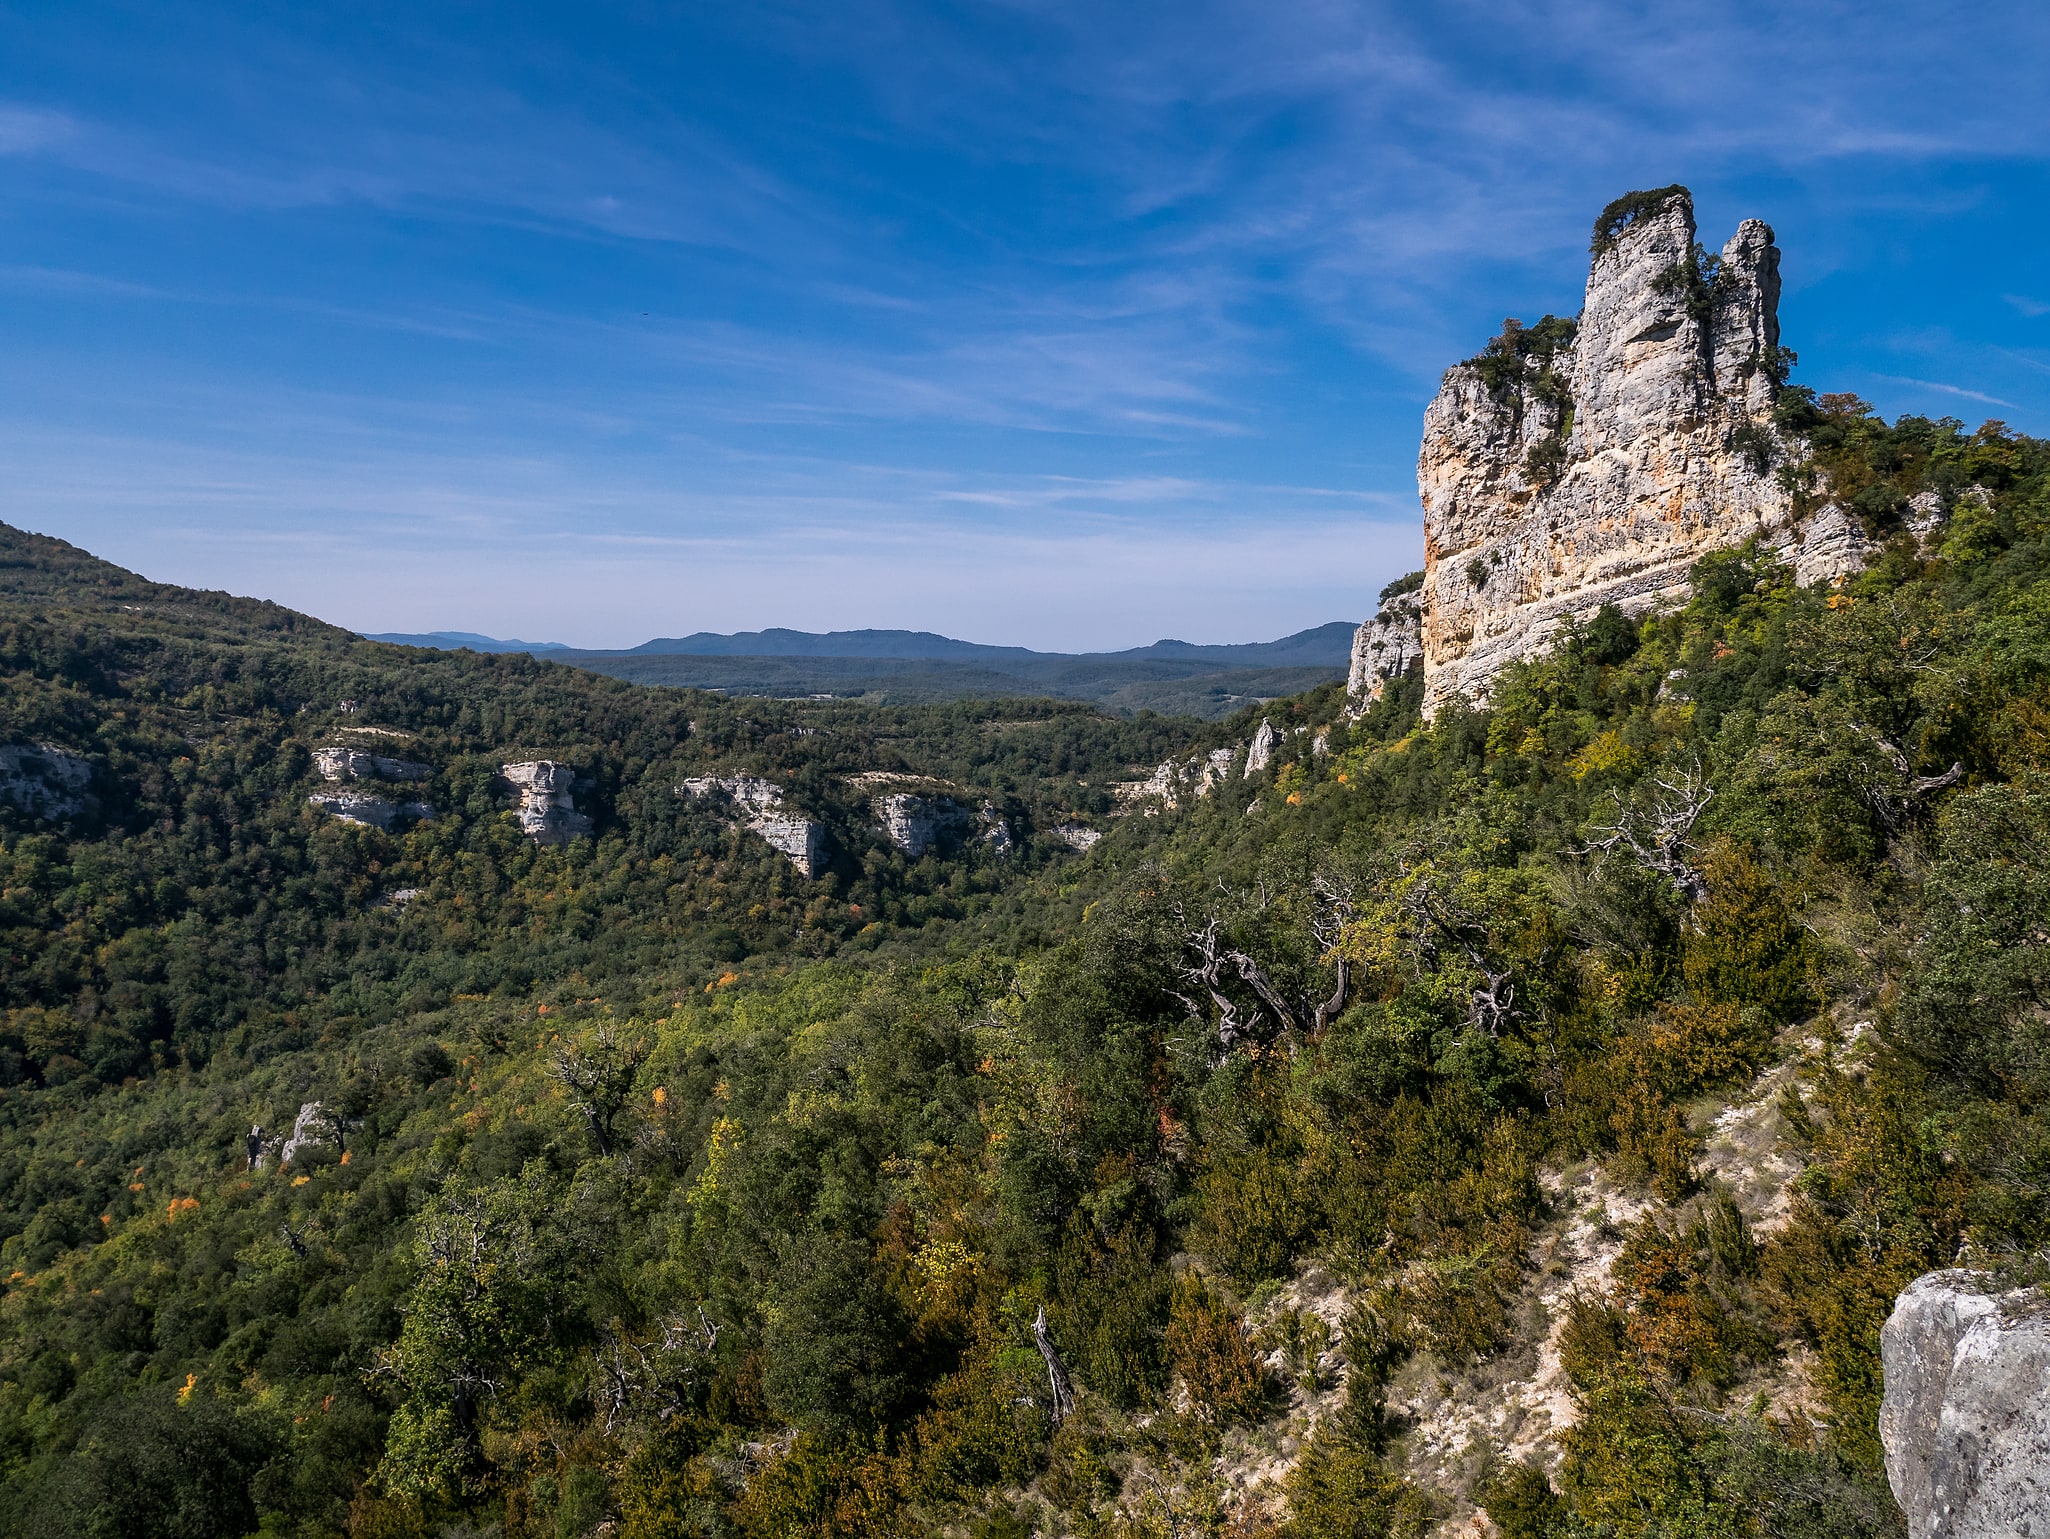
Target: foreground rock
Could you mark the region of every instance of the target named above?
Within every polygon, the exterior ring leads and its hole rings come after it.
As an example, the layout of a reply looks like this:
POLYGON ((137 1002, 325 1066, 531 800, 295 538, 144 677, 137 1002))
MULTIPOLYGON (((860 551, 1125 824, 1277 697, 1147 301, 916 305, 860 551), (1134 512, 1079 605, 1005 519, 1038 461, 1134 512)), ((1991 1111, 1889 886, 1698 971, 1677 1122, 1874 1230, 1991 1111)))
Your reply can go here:
POLYGON ((1716 257, 1697 263, 1692 197, 1676 187, 1617 200, 1599 222, 1581 318, 1522 329, 1512 322, 1482 357, 1450 369, 1425 415, 1418 470, 1427 549, 1421 613, 1427 712, 1459 694, 1478 699, 1503 665, 1542 651, 1562 622, 1613 602, 1632 614, 1685 595, 1688 569, 1703 554, 1759 536, 1776 547, 1796 538, 1792 500, 1772 474, 1785 449, 1769 424, 1779 376, 1779 253, 1767 224, 1746 219, 1716 257))
POLYGON ((576 777, 572 766, 554 761, 542 760, 502 764, 501 775, 520 794, 519 819, 523 833, 540 845, 562 845, 592 830, 592 819, 575 810, 572 795, 576 777))
POLYGON ((785 810, 781 787, 760 777, 743 774, 723 777, 692 777, 676 788, 678 792, 699 799, 728 800, 736 810, 740 824, 787 857, 804 878, 815 879, 824 869, 829 855, 824 825, 785 810))
POLYGON ((1918 1278, 1900 1297, 1881 1334, 1885 1393, 1879 1422, 1889 1481, 1915 1539, 1993 1539, 1997 1536, 2050 1536, 2050 1301, 2034 1288, 1996 1295, 1979 1291, 1986 1279, 1966 1271, 1944 1271, 1918 1278))

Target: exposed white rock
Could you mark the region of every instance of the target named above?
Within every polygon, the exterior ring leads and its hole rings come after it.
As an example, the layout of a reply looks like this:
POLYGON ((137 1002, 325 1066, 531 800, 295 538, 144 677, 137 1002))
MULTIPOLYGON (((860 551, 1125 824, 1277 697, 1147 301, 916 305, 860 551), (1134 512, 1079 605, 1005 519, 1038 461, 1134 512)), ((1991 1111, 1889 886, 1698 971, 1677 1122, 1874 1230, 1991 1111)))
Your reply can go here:
POLYGON ((48 820, 74 815, 84 808, 93 770, 88 760, 47 744, 16 744, 0 746, 0 799, 38 819, 48 820))
POLYGON ((1103 838, 1101 831, 1072 820, 1055 826, 1051 831, 1055 837, 1078 851, 1087 851, 1103 838))
POLYGON ((1454 366, 1426 412, 1418 470, 1427 545, 1421 621, 1428 712, 1458 694, 1479 700, 1504 664, 1541 652, 1562 622, 1612 602, 1631 615, 1685 595, 1689 567, 1700 555, 1761 535, 1776 544, 1792 522, 1791 501, 1761 457, 1782 448, 1770 424, 1772 349, 1778 345, 1778 255, 1769 226, 1747 219, 1725 247, 1712 286, 1691 279, 1695 229, 1691 198, 1677 190, 1624 227, 1593 258, 1576 337, 1556 352, 1548 376, 1532 370, 1493 393, 1476 365, 1454 366))
POLYGON ((749 820, 747 827, 788 858, 803 877, 814 880, 827 864, 827 842, 825 827, 816 821, 793 815, 761 814, 749 820))
POLYGON ((923 855, 947 838, 959 832, 968 820, 967 811, 948 798, 898 793, 874 799, 872 805, 881 827, 892 844, 914 859, 923 855))
POLYGON ((1015 841, 1008 823, 994 803, 984 802, 981 811, 982 831, 981 838, 984 845, 993 853, 1001 855, 1011 853, 1015 847, 1015 841))
POLYGON ((1981 1539, 2050 1535, 2050 1303, 2034 1288, 1994 1295, 1981 1291, 1988 1279, 1963 1271, 1943 1271, 1920 1277, 1901 1294, 1881 1334, 1884 1387, 1880 1426, 1889 1482, 1916 1539, 1981 1539))
POLYGON ((1421 592, 1413 586, 1403 591, 1385 591, 1378 613, 1360 626, 1354 637, 1347 687, 1348 714, 1355 719, 1382 697, 1388 681, 1402 676, 1423 654, 1421 592))
POLYGON ((1798 540, 1782 547, 1779 556, 1791 566, 1797 585, 1805 586, 1842 579, 1862 569, 1876 548, 1866 536, 1858 519, 1833 501, 1809 516, 1801 527, 1798 540))
POLYGON ((1188 769, 1184 761, 1168 760, 1157 766, 1146 780, 1121 782, 1111 789, 1122 805, 1120 811, 1128 812, 1137 806, 1146 816, 1153 816, 1163 809, 1173 811, 1178 807, 1188 769))
POLYGON ((378 779, 401 782, 423 781, 432 778, 433 770, 427 764, 381 756, 345 746, 331 746, 317 749, 313 756, 315 767, 322 778, 332 783, 358 779, 378 779))
MULTIPOLYGON (((326 1137, 327 1123, 323 1115, 323 1102, 316 1100, 301 1104, 291 1133, 277 1150, 280 1165, 288 1165, 301 1150, 311 1147, 324 1145, 330 1140, 326 1137)), ((252 1168, 261 1168, 266 1160, 260 1146, 251 1163, 252 1168)))
MULTIPOLYGON (((1202 798, 1234 778, 1233 770, 1243 752, 1250 762, 1253 750, 1241 744, 1192 755, 1184 760, 1171 759, 1158 765, 1147 780, 1120 783, 1112 787, 1113 794, 1125 805, 1123 811, 1139 806, 1148 816, 1161 809, 1175 811, 1186 797, 1202 798)), ((1269 759, 1280 736, 1263 722, 1263 728, 1273 736, 1266 749, 1269 759)), ((1250 764, 1240 769, 1239 779, 1262 766, 1250 764)))
POLYGON ((771 812, 782 808, 783 792, 777 784, 764 778, 746 774, 729 776, 688 777, 677 790, 696 798, 725 796, 751 812, 771 812))
POLYGON ((1278 733, 1270 721, 1263 719, 1251 741, 1241 773, 1242 778, 1247 778, 1267 768, 1280 741, 1278 733))
POLYGON ((1908 530, 1919 538, 1925 536, 1942 523, 1946 512, 1941 494, 1934 490, 1923 490, 1909 500, 1905 522, 1908 530))
POLYGON ((726 777, 692 777, 675 789, 694 798, 726 798, 741 812, 741 824, 786 856, 804 878, 813 879, 824 869, 829 855, 825 825, 783 809, 783 790, 773 782, 757 776, 740 774, 726 777))
POLYGON ((400 802, 365 792, 325 792, 308 796, 308 804, 340 820, 389 831, 400 819, 427 820, 434 816, 435 809, 431 803, 418 801, 400 802))
POLYGON ((575 810, 572 795, 576 777, 573 767, 556 761, 542 760, 502 764, 501 774, 520 794, 519 820, 522 831, 540 845, 564 845, 577 836, 591 832, 593 820, 575 810))

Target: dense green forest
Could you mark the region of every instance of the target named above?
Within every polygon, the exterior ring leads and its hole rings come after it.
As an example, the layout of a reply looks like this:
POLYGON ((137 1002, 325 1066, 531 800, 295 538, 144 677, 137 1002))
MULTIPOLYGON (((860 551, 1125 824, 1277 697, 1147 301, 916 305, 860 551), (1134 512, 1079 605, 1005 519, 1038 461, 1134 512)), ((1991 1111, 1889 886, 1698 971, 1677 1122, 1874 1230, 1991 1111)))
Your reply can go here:
POLYGON ((1499 679, 1490 705, 1421 721, 1414 675, 1355 722, 1332 687, 1211 725, 1041 702, 891 708, 747 701, 625 684, 521 657, 425 653, 367 643, 268 605, 155 586, 36 536, 4 537, 5 738, 90 759, 91 797, 65 816, 0 808, 6 1019, 0 1049, 0 1522, 22 1534, 683 1539, 827 1534, 1373 1536, 1420 1533, 1478 1503, 1504 1535, 1895 1535, 1877 1444, 1878 1328, 1906 1280, 1959 1258, 2025 1272, 2050 1236, 2050 773, 2050 443, 1788 390, 1780 414, 1814 449, 1794 479, 1853 505, 1883 551, 1849 583, 1806 590, 1753 548, 1703 559, 1685 608, 1633 622, 1607 610, 1499 679), (1564 1221, 1561 1172, 1596 1169, 1633 1211, 1605 1285, 1573 1294, 1557 1341, 1574 1420, 1549 1461, 1479 1438, 1448 1478, 1424 1478, 1415 1406, 1441 1386, 1509 1378, 1534 1337, 1535 1237, 1564 1221), (430 768, 434 818, 380 832, 312 810, 314 750, 346 732, 381 731, 430 768), (855 774, 923 775, 1002 809, 1020 835, 1010 855, 968 844, 908 861, 873 830, 855 774), (1781 1220, 1758 1227, 1703 1157, 1714 1112, 1770 1069, 1777 1151, 1804 1166, 1781 1220), (768 773, 833 832, 832 867, 816 882, 673 787, 685 774, 768 773), (1168 756, 1243 741, 1264 715, 1283 731, 1271 766, 1155 816, 1121 815, 1109 788, 1168 756), (496 769, 531 756, 574 764, 595 833, 551 849, 521 837, 496 769), (245 1135, 318 1102, 303 1144, 252 1169, 245 1135), (1076 819, 1108 832, 1083 856, 1051 833, 1076 819), (1908 499, 1933 489, 1946 515, 1918 537, 1908 499), (1248 1500, 1249 1470, 1278 1460, 1280 1490, 1248 1500))

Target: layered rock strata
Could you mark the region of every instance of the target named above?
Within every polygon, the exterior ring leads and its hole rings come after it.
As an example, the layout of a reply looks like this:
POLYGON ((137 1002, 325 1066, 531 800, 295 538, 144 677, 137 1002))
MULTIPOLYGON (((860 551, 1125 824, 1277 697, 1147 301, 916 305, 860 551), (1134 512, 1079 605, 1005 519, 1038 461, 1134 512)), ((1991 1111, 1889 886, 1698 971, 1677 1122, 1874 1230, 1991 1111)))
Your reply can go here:
POLYGON ((577 778, 572 766, 554 761, 542 760, 502 764, 500 773, 519 795, 518 816, 522 832, 539 844, 559 846, 592 831, 592 819, 575 810, 572 793, 577 778))
POLYGON ((1511 324, 1482 357, 1450 369, 1426 414, 1418 467, 1427 553, 1420 608, 1427 712, 1459 694, 1479 700, 1503 665, 1538 653, 1565 620, 1613 602, 1630 614, 1684 596, 1689 566, 1702 554, 1759 536, 1776 545, 1793 532, 1792 500, 1770 473, 1779 446, 1768 418, 1777 388, 1779 255, 1768 225, 1746 219, 1716 258, 1697 253, 1692 200, 1683 188, 1618 200, 1600 224, 1578 325, 1551 321, 1525 331, 1511 324))
POLYGON ((1879 1422, 1889 1482, 1916 1539, 1994 1539, 1998 1536, 2050 1536, 2050 1302, 2033 1288, 1992 1295, 1982 1290, 1987 1280, 1962 1270, 1923 1275, 1901 1294, 1880 1336, 1885 1387, 1879 1422))
POLYGON ((744 774, 724 777, 693 777, 677 787, 678 792, 697 798, 726 798, 738 810, 740 824, 786 857, 805 879, 814 879, 825 869, 829 856, 825 825, 785 810, 782 788, 763 778, 744 774))

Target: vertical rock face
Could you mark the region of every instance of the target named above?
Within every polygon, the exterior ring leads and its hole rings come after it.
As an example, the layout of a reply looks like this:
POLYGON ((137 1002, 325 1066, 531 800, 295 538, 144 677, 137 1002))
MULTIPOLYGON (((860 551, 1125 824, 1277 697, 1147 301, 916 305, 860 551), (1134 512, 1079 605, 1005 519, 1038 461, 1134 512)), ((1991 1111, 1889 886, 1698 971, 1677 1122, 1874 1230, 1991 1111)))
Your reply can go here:
POLYGON ((1263 719, 1250 743, 1241 776, 1248 777, 1267 768, 1280 741, 1279 735, 1270 721, 1263 719))
POLYGON ((799 873, 807 879, 815 878, 827 862, 826 834, 823 825, 803 817, 776 813, 762 813, 752 817, 747 826, 790 860, 799 873))
POLYGON ((571 793, 576 778, 572 766, 545 760, 502 764, 501 773, 520 795, 519 819, 523 833, 542 845, 562 845, 579 835, 591 833, 592 819, 575 811, 571 793))
POLYGON ((966 810, 947 798, 900 793, 876 798, 872 804, 880 825, 890 842, 914 860, 946 839, 959 834, 969 820, 966 810))
POLYGON ((727 798, 739 813, 741 824, 788 858, 804 878, 815 879, 828 862, 827 833, 822 824, 784 810, 782 788, 762 777, 741 774, 723 777, 715 776, 689 778, 675 790, 696 798, 727 798))
POLYGON ((2033 1289, 1992 1296, 1979 1291, 1974 1274, 1949 1270, 1920 1277, 1901 1295, 1881 1334, 1884 1392, 1879 1422, 1889 1482, 1915 1539, 1994 1539, 1998 1536, 2050 1536, 2050 1304, 2033 1289))
POLYGON ((1633 613, 1684 594, 1688 567, 1703 553, 1790 528, 1792 505, 1767 468, 1778 333, 1779 256, 1769 226, 1747 219, 1715 259, 1697 260, 1692 200, 1682 188, 1623 199, 1604 213, 1578 324, 1548 321, 1524 332, 1510 325, 1482 357, 1451 369, 1426 412, 1418 470, 1427 544, 1420 619, 1428 711, 1458 694, 1478 699, 1501 666, 1541 651, 1561 622, 1612 602, 1633 613))
POLYGON ((1383 696, 1388 680, 1400 678, 1423 653, 1422 632, 1421 573, 1415 573, 1384 589, 1378 613, 1359 627, 1354 639, 1347 685, 1348 713, 1356 719, 1383 696))
POLYGON ((85 807, 93 770, 89 761, 46 744, 15 744, 0 746, 0 799, 21 811, 43 820, 71 816, 85 807))

